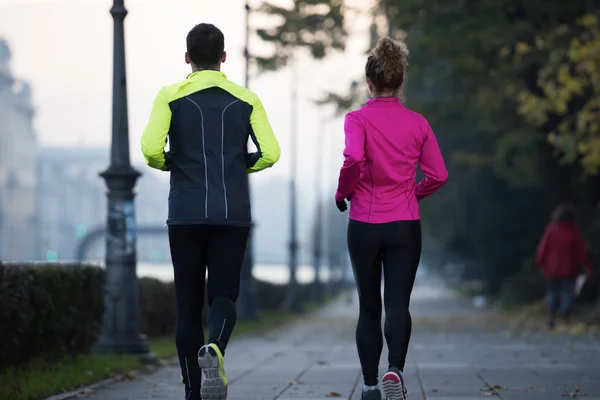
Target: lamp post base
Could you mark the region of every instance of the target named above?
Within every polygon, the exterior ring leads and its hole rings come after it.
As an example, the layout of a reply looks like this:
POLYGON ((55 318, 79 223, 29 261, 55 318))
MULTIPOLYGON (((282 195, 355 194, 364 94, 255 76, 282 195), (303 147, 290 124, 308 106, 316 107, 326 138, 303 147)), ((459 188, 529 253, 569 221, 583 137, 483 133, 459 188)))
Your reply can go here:
POLYGON ((302 310, 301 304, 299 300, 298 285, 296 284, 289 284, 287 291, 287 295, 283 303, 283 311, 291 313, 300 313, 302 310))
POLYGON ((151 352, 150 348, 145 335, 122 335, 109 337, 105 335, 101 335, 97 343, 93 346, 92 351, 93 353, 102 354, 131 354, 139 357, 144 364, 151 364, 156 362, 157 358, 155 354, 151 352))
POLYGON ((318 281, 313 283, 312 288, 312 301, 317 304, 321 304, 325 301, 324 300, 323 286, 320 281, 318 281))
MULTIPOLYGON (((302 310, 300 298, 299 287, 297 279, 298 253, 298 244, 295 238, 295 234, 292 234, 292 239, 289 244, 290 254, 289 269, 290 273, 289 282, 287 286, 287 291, 285 299, 282 306, 284 311, 292 313, 300 313, 302 310)), ((295 226, 295 222, 291 225, 295 226)), ((295 232, 294 228, 291 232, 295 232)), ((294 193, 293 189, 291 193, 294 193)), ((293 217, 292 220, 296 220, 293 217)))
POLYGON ((241 273, 239 295, 236 303, 237 315, 238 320, 243 321, 254 321, 259 319, 254 288, 254 279, 252 274, 253 262, 253 234, 255 226, 253 222, 250 228, 250 230, 241 273))

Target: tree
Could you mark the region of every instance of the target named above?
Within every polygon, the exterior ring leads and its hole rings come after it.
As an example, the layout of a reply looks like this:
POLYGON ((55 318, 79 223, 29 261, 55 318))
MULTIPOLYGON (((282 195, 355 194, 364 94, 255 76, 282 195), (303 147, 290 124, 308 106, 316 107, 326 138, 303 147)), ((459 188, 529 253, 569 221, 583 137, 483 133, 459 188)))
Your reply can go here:
MULTIPOLYGON (((600 220, 597 209, 590 211, 589 206, 600 202, 600 179, 589 177, 597 166, 598 110, 598 80, 595 68, 598 63, 598 31, 589 17, 581 18, 588 12, 589 0, 478 0, 379 0, 373 10, 372 41, 383 34, 398 38, 404 36, 411 51, 410 64, 404 89, 409 107, 425 115, 436 133, 450 172, 450 181, 440 192, 421 203, 424 233, 428 241, 442 244, 446 252, 475 258, 492 294, 497 293, 505 279, 517 272, 533 252, 552 209, 561 201, 574 201, 587 210, 584 231, 600 220), (562 162, 556 157, 557 149, 562 155, 562 162)), ((328 93, 323 100, 337 103, 340 113, 357 106, 360 101, 351 93, 328 93)))
MULTIPOLYGON (((260 14, 275 18, 275 23, 272 27, 258 29, 257 34, 263 41, 272 45, 273 51, 266 56, 254 56, 260 72, 275 71, 294 63, 297 53, 302 50, 307 50, 311 57, 315 59, 322 59, 332 51, 344 50, 347 33, 344 27, 344 13, 345 9, 341 0, 295 0, 289 2, 291 7, 276 6, 269 2, 265 2, 258 10, 260 14)), ((297 94, 292 93, 293 100, 297 94)), ((292 197, 294 188, 292 183, 292 197)))
POLYGON ((274 47, 272 54, 264 57, 258 56, 254 57, 261 72, 278 70, 286 66, 292 60, 297 49, 307 49, 313 58, 322 59, 332 50, 344 50, 347 33, 344 27, 344 8, 342 0, 293 0, 291 8, 276 6, 267 1, 258 9, 259 13, 275 18, 277 22, 273 27, 257 29, 257 34, 264 42, 271 43, 274 47))
POLYGON ((580 162, 587 173, 597 175, 600 169, 600 62, 600 13, 589 13, 580 18, 574 26, 561 25, 544 37, 538 37, 532 45, 519 42, 514 57, 515 63, 531 54, 545 58, 544 66, 540 71, 537 84, 539 90, 517 89, 511 86, 511 91, 516 94, 520 102, 520 113, 529 121, 539 127, 545 126, 553 117, 558 120, 556 128, 547 134, 547 140, 560 152, 562 163, 580 162))

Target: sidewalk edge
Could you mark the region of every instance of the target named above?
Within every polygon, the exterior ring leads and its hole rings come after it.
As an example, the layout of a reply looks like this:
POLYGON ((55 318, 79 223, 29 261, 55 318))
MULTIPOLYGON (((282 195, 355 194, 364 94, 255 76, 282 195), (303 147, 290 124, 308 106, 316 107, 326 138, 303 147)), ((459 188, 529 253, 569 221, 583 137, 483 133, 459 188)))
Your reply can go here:
POLYGON ((171 357, 160 361, 160 363, 156 365, 149 365, 147 370, 140 369, 140 368, 117 375, 91 384, 82 386, 72 391, 58 394, 46 398, 43 400, 66 400, 78 397, 82 397, 87 395, 96 390, 101 389, 110 385, 118 382, 129 377, 137 378, 142 375, 150 374, 154 373, 158 370, 170 365, 177 360, 177 357, 171 357))

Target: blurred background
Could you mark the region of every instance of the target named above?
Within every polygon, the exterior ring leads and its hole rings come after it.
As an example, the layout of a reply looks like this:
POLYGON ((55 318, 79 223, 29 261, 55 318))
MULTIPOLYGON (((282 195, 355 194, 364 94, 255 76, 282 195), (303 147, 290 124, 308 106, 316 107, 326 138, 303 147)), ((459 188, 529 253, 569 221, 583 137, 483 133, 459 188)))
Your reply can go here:
MULTIPOLYGON (((289 167, 292 151, 297 155, 296 191, 299 280, 311 281, 316 247, 320 246, 324 276, 329 265, 345 264, 345 217, 335 210, 332 199, 343 150, 343 113, 362 104, 367 96, 363 73, 366 52, 383 34, 406 40, 412 53, 405 91, 407 105, 426 116, 435 130, 450 171, 451 180, 441 192, 422 203, 425 238, 424 264, 452 280, 475 280, 491 294, 498 295, 507 279, 533 272, 532 256, 553 208, 566 200, 576 204, 580 225, 594 253, 599 249, 600 152, 597 1, 427 0, 357 0, 248 2, 248 13, 244 1, 130 0, 125 21, 131 154, 133 165, 144 174, 136 186, 136 221, 150 233, 138 233, 138 275, 171 279, 167 238, 160 230, 166 218, 168 175, 145 168, 138 143, 156 93, 161 86, 184 78, 189 71, 184 61, 185 35, 197 23, 208 20, 224 30, 229 57, 223 69, 230 79, 243 85, 247 67, 251 89, 261 96, 281 145, 283 157, 277 167, 252 177, 253 210, 256 221, 252 246, 255 276, 282 283, 286 281, 290 219, 289 167), (317 227, 324 233, 317 244, 314 238, 317 227), (249 60, 243 54, 248 40, 249 60)), ((6 261, 42 260, 51 261, 103 261, 104 236, 89 237, 105 225, 105 184, 97 175, 109 162, 112 86, 112 21, 107 0, 0 0, 0 259, 6 261)))
MULTIPOLYGON (((66 261, 75 259, 85 238, 104 226, 106 218, 105 184, 97 174, 108 166, 110 153, 112 84, 112 19, 108 11, 111 3, 104 1, 3 1, 0 10, 1 119, 0 198, 0 259, 7 261, 39 260, 66 261)), ((161 86, 183 79, 190 71, 184 60, 186 33, 197 23, 204 21, 215 23, 224 32, 229 56, 223 71, 234 81, 244 85, 245 4, 238 0, 216 2, 190 1, 127 1, 126 36, 131 157, 133 165, 144 174, 136 186, 136 209, 138 225, 158 229, 158 233, 138 234, 138 271, 141 276, 171 277, 166 229, 162 229, 167 215, 168 174, 153 171, 144 165, 138 143, 154 97, 161 86)), ((351 54, 338 53, 323 65, 324 60, 315 61, 307 54, 299 54, 297 82, 298 145, 295 150, 300 156, 297 180, 299 263, 299 278, 306 281, 310 278, 316 203, 324 201, 331 218, 343 221, 330 206, 342 157, 343 132, 340 120, 313 101, 325 91, 346 86, 361 68, 366 40, 351 54), (339 72, 340 64, 356 64, 356 71, 339 72), (322 185, 321 198, 317 199, 315 191, 317 171, 322 185), (315 169, 319 157, 325 162, 320 172, 315 169)), ((255 62, 250 63, 251 88, 261 96, 281 145, 283 156, 277 168, 252 177, 253 211, 256 222, 254 249, 255 273, 263 278, 281 282, 286 281, 289 221, 290 98, 290 73, 286 69, 261 76, 255 62)), ((344 226, 331 224, 327 229, 332 241, 326 260, 337 263, 343 255, 344 226)), ((104 260, 104 239, 100 236, 85 248, 84 261, 104 260)), ((254 53, 269 52, 272 47, 250 32, 250 45, 254 53)), ((270 19, 253 11, 250 22, 253 32, 270 19)), ((261 2, 250 2, 256 12, 261 2)))
MULTIPOLYGON (((346 111, 360 107, 368 97, 364 76, 365 57, 378 38, 387 35, 407 42, 411 55, 404 92, 407 106, 423 114, 433 127, 446 160, 451 179, 440 192, 420 203, 425 237, 420 280, 431 276, 476 298, 476 304, 520 305, 543 300, 546 283, 534 262, 536 247, 555 207, 567 201, 575 205, 578 225, 595 261, 600 255, 600 65, 599 0, 318 0, 274 1, 128 0, 125 33, 131 162, 143 175, 136 185, 136 200, 138 276, 169 282, 172 278, 166 230, 168 175, 145 167, 138 143, 159 87, 185 78, 189 71, 184 59, 186 33, 198 22, 214 22, 225 34, 228 58, 222 69, 232 81, 247 85, 261 97, 282 148, 282 159, 274 168, 251 177, 255 225, 251 251, 252 276, 263 282, 284 285, 290 281, 290 243, 297 243, 297 281, 304 286, 315 281, 315 269, 323 281, 352 281, 345 243, 346 217, 335 209, 333 197, 344 145, 343 118, 346 111)), ((26 261, 102 263, 105 257, 106 188, 98 173, 108 166, 110 155, 112 92, 113 27, 109 0, 0 0, 0 260, 13 263, 26 261)))

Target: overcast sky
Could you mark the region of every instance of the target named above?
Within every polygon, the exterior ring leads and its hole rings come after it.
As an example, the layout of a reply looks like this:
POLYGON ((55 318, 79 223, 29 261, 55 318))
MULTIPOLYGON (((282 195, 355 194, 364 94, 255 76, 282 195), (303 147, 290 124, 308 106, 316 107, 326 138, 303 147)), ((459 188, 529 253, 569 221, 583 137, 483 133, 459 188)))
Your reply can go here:
MULTIPOLYGON (((112 88, 112 61, 113 25, 109 11, 113 0, 0 0, 0 36, 8 40, 13 54, 12 70, 15 76, 30 82, 37 111, 35 125, 41 146, 108 146, 110 140, 112 88)), ((198 22, 211 22, 221 28, 225 34, 228 60, 223 69, 230 79, 243 85, 244 63, 243 54, 245 10, 243 0, 125 0, 129 13, 126 21, 126 43, 131 151, 133 160, 140 161, 139 139, 147 120, 153 99, 160 87, 185 78, 190 68, 184 63, 185 35, 198 22)), ((301 181, 312 180, 315 172, 313 168, 318 144, 324 142, 318 130, 319 110, 310 102, 326 89, 345 91, 352 79, 361 77, 364 65, 364 52, 368 41, 365 19, 356 16, 351 25, 355 32, 346 51, 320 63, 304 58, 300 64, 300 99, 298 124, 301 181)), ((290 71, 262 75, 251 82, 251 87, 262 99, 282 148, 282 158, 277 167, 254 178, 259 180, 288 175, 289 161, 290 71)), ((336 169, 340 167, 343 138, 342 123, 340 119, 330 123, 328 129, 335 147, 333 162, 336 169)), ((254 38, 250 51, 267 51, 267 47, 254 38)), ((250 22, 255 26, 265 22, 255 15, 250 22)), ((367 5, 368 0, 355 0, 359 5, 367 5)), ((253 0, 251 6, 259 5, 261 0, 253 0)))

